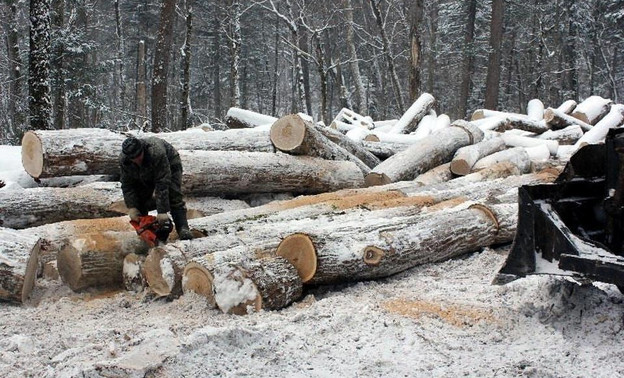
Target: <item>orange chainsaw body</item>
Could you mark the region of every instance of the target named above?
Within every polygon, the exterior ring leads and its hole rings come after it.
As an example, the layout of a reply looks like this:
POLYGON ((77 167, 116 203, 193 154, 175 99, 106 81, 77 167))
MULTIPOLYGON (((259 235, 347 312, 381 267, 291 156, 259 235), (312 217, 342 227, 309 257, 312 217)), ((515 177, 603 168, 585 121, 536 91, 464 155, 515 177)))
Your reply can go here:
POLYGON ((134 228, 141 239, 145 241, 150 247, 154 247, 166 243, 168 237, 172 229, 172 225, 170 221, 163 225, 159 224, 156 217, 151 215, 146 215, 144 216, 140 216, 138 222, 131 220, 130 223, 134 228))

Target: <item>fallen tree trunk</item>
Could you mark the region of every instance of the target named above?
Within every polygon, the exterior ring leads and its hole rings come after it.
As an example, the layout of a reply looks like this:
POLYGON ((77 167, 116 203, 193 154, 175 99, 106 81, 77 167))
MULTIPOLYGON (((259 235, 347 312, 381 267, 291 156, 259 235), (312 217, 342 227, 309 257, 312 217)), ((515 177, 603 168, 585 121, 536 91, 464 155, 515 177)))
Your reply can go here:
POLYGON ((425 138, 423 137, 410 134, 390 133, 386 133, 375 131, 373 131, 363 139, 366 141, 379 142, 385 143, 400 144, 409 144, 409 145, 417 143, 425 138))
POLYGON ((305 156, 292 156, 288 154, 281 154, 254 152, 216 151, 180 151, 184 169, 182 181, 182 192, 188 195, 203 195, 249 193, 289 192, 296 193, 317 193, 334 191, 340 189, 361 187, 363 183, 363 177, 361 169, 351 161, 333 161, 305 156))
POLYGON ((584 135, 582 128, 578 125, 573 125, 557 130, 549 130, 544 133, 537 136, 537 138, 547 140, 553 140, 557 141, 561 145, 570 145, 575 143, 584 135))
POLYGON ((276 121, 271 128, 270 137, 272 142, 277 149, 286 153, 296 155, 305 155, 314 157, 318 157, 329 160, 337 160, 350 161, 356 164, 362 171, 365 175, 371 169, 358 158, 326 137, 319 131, 315 125, 305 120, 297 114, 292 114, 283 117, 276 121))
POLYGON ((550 125, 553 130, 561 129, 569 126, 570 125, 577 125, 581 127, 585 131, 589 131, 593 126, 579 119, 565 113, 557 109, 547 108, 545 112, 544 119, 548 125, 550 125))
POLYGON ((318 130, 330 140, 346 150, 359 159, 371 169, 380 163, 380 159, 363 147, 361 143, 353 141, 341 133, 333 129, 324 127, 319 127, 318 130))
POLYGON ((390 130, 390 133, 394 133, 401 134, 399 133, 407 134, 417 129, 418 124, 423 117, 428 114, 435 104, 435 99, 431 94, 423 93, 408 109, 398 121, 394 124, 390 130))
POLYGON ((478 205, 459 211, 440 211, 424 217, 418 216, 395 220, 395 224, 379 228, 376 224, 367 229, 361 224, 353 224, 354 229, 337 232, 327 231, 307 235, 301 234, 300 238, 309 238, 313 247, 312 253, 316 254, 318 263, 315 275, 308 283, 313 284, 321 284, 370 279, 386 277, 421 264, 441 261, 494 244, 511 241, 515 230, 515 220, 517 216, 517 204, 504 204, 488 206, 478 205), (514 228, 513 230, 505 230, 501 227, 514 228))
POLYGON ((25 235, 17 231, 0 227, 0 300, 20 303, 24 303, 30 295, 35 284, 38 266, 38 257, 40 249, 40 240, 37 236, 31 235, 25 235))
POLYGON ((233 107, 229 108, 225 118, 225 123, 230 129, 253 128, 267 124, 271 124, 277 120, 277 118, 252 111, 233 107))
POLYGON ((523 117, 511 116, 507 116, 502 126, 497 128, 497 131, 501 131, 513 129, 517 129, 539 134, 540 134, 550 129, 544 120, 540 121, 535 121, 528 118, 523 117))
POLYGON ((77 236, 61 250, 57 257, 57 266, 61 280, 76 292, 88 288, 117 288, 123 285, 123 264, 125 256, 131 253, 147 253, 149 246, 135 234, 124 232, 109 232, 98 232, 77 236))
POLYGON ((486 109, 477 109, 472 113, 471 121, 476 121, 481 120, 487 118, 508 118, 510 117, 522 119, 529 119, 528 115, 517 113, 512 113, 486 109))
POLYGON ((169 142, 178 150, 230 151, 269 152, 275 152, 275 148, 271 143, 268 130, 263 128, 243 128, 241 129, 235 129, 216 131, 212 131, 190 130, 166 133, 159 133, 155 134, 147 133, 136 135, 140 137, 154 136, 169 142))
POLYGON ((503 139, 496 137, 463 147, 457 150, 450 164, 450 168, 451 172, 457 175, 466 175, 470 173, 475 163, 480 159, 495 152, 501 151, 506 148, 503 139))
POLYGON ((483 135, 482 131, 466 122, 460 125, 456 123, 450 127, 442 130, 424 139, 420 142, 401 152, 392 156, 377 166, 365 177, 366 186, 382 185, 403 180, 412 180, 420 174, 432 168, 451 161, 453 154, 461 147, 482 141, 483 135))
POLYGON ((510 147, 533 147, 541 145, 545 145, 548 149, 551 155, 555 156, 560 143, 556 141, 516 135, 506 132, 500 136, 506 145, 510 147))
POLYGON ((334 121, 344 122, 353 125, 365 128, 366 129, 371 129, 375 126, 373 124, 372 118, 363 116, 347 108, 342 108, 335 118, 334 121))
POLYGON ((576 106, 571 115, 576 118, 581 120, 586 123, 594 125, 604 116, 610 111, 610 107, 613 102, 609 99, 605 99, 599 96, 590 96, 576 106))

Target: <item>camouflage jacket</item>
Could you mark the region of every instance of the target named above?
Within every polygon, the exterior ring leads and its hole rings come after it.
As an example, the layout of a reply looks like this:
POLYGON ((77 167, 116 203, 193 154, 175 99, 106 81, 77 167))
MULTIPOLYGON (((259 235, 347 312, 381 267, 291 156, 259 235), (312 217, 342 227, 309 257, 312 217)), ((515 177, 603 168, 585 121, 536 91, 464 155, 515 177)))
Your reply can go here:
POLYGON ((180 156, 173 146, 164 140, 154 137, 149 137, 140 140, 143 145, 144 157, 141 166, 134 163, 122 153, 120 157, 120 180, 125 203, 128 208, 139 208, 141 204, 146 202, 149 198, 141 198, 141 196, 150 196, 153 190, 155 193, 155 200, 158 213, 165 213, 170 211, 169 190, 170 185, 180 186, 181 182, 172 182, 172 172, 182 171, 182 166, 180 156))

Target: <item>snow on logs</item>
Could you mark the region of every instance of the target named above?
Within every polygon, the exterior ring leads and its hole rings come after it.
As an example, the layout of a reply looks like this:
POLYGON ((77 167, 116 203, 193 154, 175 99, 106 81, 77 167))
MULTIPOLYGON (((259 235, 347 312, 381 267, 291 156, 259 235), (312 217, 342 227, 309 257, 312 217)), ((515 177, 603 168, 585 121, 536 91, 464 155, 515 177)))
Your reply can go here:
POLYGON ((352 140, 340 132, 331 128, 323 127, 317 128, 323 135, 336 144, 354 155, 370 168, 373 168, 381 162, 379 158, 369 151, 361 144, 352 140))
POLYGON ((225 118, 225 124, 231 129, 252 128, 269 124, 271 124, 277 120, 277 118, 252 111, 234 107, 229 108, 225 118))
POLYGON ((602 142, 605 138, 609 130, 609 129, 618 127, 624 123, 624 105, 620 104, 616 104, 612 106, 611 105, 609 113, 599 121, 575 143, 575 147, 579 148, 587 144, 594 144, 602 142))
MULTIPOLYGON (((101 174, 119 176, 119 155, 121 151, 121 145, 126 136, 104 129, 86 128, 83 129, 47 130, 27 131, 22 139, 22 161, 24 168, 28 174, 35 178, 43 178, 64 176, 101 174)), ((199 131, 191 131, 156 134, 160 138, 166 140, 179 150, 203 150, 273 152, 274 148, 270 141, 268 132, 249 129, 240 130, 212 131, 207 132, 199 131)))
POLYGON ((362 171, 365 174, 369 172, 370 168, 354 155, 330 140, 312 123, 295 114, 291 114, 280 118, 272 125, 270 133, 271 142, 278 150, 294 155, 304 155, 323 158, 329 160, 337 160, 350 161, 356 164, 362 171))
POLYGON ((0 300, 19 303, 23 303, 29 296, 34 286, 38 267, 38 257, 41 247, 41 243, 39 237, 29 234, 24 234, 14 230, 0 227, 0 300))
POLYGON ((580 127, 584 131, 589 131, 593 126, 579 119, 567 114, 559 109, 547 108, 544 114, 544 119, 549 126, 554 130, 562 129, 571 125, 576 125, 580 127))
POLYGON ((576 118, 588 124, 594 125, 609 112, 612 101, 610 99, 606 99, 599 96, 590 96, 576 106, 571 115, 576 118))
POLYGON ((450 164, 450 170, 457 175, 466 175, 470 173, 475 163, 482 158, 493 153, 500 151, 506 148, 503 139, 499 137, 484 140, 478 143, 462 147, 458 149, 450 164))
POLYGON ((433 107, 435 103, 435 99, 430 93, 423 93, 408 109, 398 121, 394 124, 390 130, 390 133, 398 133, 407 134, 417 129, 419 123, 425 115, 427 115, 433 107))
POLYGON ((476 127, 466 122, 456 122, 450 127, 441 130, 423 139, 418 143, 411 146, 405 150, 392 156, 377 166, 365 177, 366 186, 382 185, 403 180, 411 180, 423 172, 450 161, 457 150, 464 146, 480 142, 483 138, 483 132, 476 127))

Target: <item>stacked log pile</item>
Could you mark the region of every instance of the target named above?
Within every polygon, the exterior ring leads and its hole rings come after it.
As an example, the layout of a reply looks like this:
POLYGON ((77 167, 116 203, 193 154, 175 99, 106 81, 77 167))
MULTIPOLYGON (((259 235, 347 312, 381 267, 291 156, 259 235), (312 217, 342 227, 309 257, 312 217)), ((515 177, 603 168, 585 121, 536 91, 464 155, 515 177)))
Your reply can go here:
MULTIPOLYGON (((515 233, 518 185, 552 182, 571 154, 584 144, 599 143, 610 129, 624 122, 624 106, 594 96, 580 103, 569 101, 556 108, 547 108, 538 100, 530 101, 526 115, 479 109, 470 121, 451 121, 447 115, 436 115, 434 97, 424 93, 398 120, 376 121, 344 108, 328 128, 299 113, 277 119, 238 108, 230 109, 226 122, 232 130, 179 132, 157 134, 178 148, 184 165, 183 192, 197 197, 195 207, 210 207, 205 196, 226 197, 231 201, 262 193, 292 193, 297 197, 256 207, 212 205, 216 210, 205 212, 189 222, 199 238, 186 241, 175 241, 150 249, 137 237, 125 218, 87 219, 124 215, 121 193, 116 183, 100 183, 72 188, 42 188, 13 194, 17 205, 0 207, 0 220, 13 229, 36 226, 22 230, 1 229, 9 243, 0 250, 0 299, 23 302, 32 288, 37 272, 55 263, 62 280, 73 290, 116 288, 147 290, 159 297, 172 298, 193 291, 222 311, 235 314, 280 309, 299 299, 304 286, 386 277, 420 264, 441 261, 488 246, 511 242, 515 233), (538 173, 545 165, 556 168, 538 173)), ((82 130, 26 132, 22 151, 25 170, 35 178, 75 175, 118 175, 118 157, 123 136, 105 130, 82 130)))

